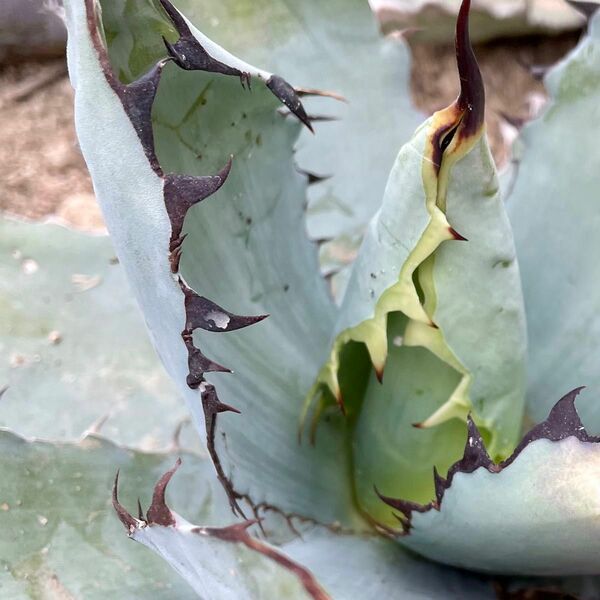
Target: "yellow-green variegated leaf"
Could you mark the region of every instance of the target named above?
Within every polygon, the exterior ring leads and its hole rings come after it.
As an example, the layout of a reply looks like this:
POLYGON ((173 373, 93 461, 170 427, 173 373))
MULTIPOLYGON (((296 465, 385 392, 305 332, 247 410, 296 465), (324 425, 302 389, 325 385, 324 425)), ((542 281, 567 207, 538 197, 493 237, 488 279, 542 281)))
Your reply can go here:
POLYGON ((336 325, 331 353, 306 401, 314 426, 323 410, 332 411, 337 403, 346 413, 353 435, 354 484, 360 507, 377 520, 393 526, 389 512, 377 496, 377 489, 386 494, 422 502, 433 498, 432 466, 444 472, 460 454, 469 412, 484 431, 493 457, 506 458, 516 445, 520 431, 524 397, 525 326, 519 275, 512 235, 498 187, 498 181, 483 127, 484 93, 479 72, 469 44, 465 2, 457 28, 459 68, 463 88, 456 102, 427 121, 401 150, 389 179, 382 207, 372 221, 356 261, 336 325))

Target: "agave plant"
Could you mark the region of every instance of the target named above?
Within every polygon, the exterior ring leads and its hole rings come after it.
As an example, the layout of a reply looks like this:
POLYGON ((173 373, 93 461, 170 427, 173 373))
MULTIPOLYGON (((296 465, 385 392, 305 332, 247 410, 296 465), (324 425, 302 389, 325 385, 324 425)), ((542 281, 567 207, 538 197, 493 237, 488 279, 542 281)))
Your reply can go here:
MULTIPOLYGON (((597 148, 600 45, 597 21, 576 51, 548 77, 551 107, 523 136, 524 156, 506 203, 484 133, 484 88, 468 33, 469 0, 462 1, 456 27, 456 51, 461 90, 456 102, 427 119, 392 158, 415 120, 393 62, 406 66, 406 50, 392 40, 378 41, 361 2, 243 3, 176 3, 165 0, 68 0, 69 70, 75 88, 77 133, 112 238, 160 358, 184 398, 202 436, 232 514, 225 526, 216 495, 202 525, 193 525, 167 506, 164 495, 179 462, 155 486, 149 511, 132 514, 119 502, 116 479, 112 504, 130 537, 157 552, 204 598, 494 597, 489 579, 420 560, 403 547, 433 561, 494 576, 565 576, 599 574, 599 439, 586 431, 573 405, 582 382, 595 386, 600 371, 593 358, 598 346, 594 192, 598 178, 597 148), (195 19, 237 52, 271 64, 287 78, 245 63, 195 28, 195 19), (329 239, 319 256, 309 236, 329 239)), ((600 432, 597 410, 590 399, 583 414, 587 429, 600 432)))

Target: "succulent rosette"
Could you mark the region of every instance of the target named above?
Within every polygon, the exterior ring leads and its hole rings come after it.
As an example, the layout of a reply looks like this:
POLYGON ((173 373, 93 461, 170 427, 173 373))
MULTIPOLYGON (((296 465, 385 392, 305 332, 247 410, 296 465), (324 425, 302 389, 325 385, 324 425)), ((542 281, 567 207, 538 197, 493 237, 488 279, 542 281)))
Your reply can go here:
MULTIPOLYGON (((546 79, 552 99, 545 113, 522 133, 522 158, 510 185, 501 185, 485 135, 485 89, 469 37, 469 0, 462 2, 456 25, 456 53, 460 92, 457 100, 421 123, 406 98, 408 50, 399 40, 378 38, 367 7, 360 2, 242 3, 69 0, 67 4, 69 74, 74 85, 77 132, 111 236, 159 357, 184 398, 213 464, 201 476, 221 483, 205 507, 202 524, 193 525, 166 505, 165 491, 179 464, 158 480, 149 510, 131 513, 114 485, 113 505, 130 536, 158 553, 204 598, 492 598, 494 577, 551 577, 557 586, 580 585, 558 577, 600 575, 600 413, 597 402, 600 290, 596 254, 599 220, 597 216, 600 46, 597 18, 577 48, 546 79), (584 383, 592 388, 581 401, 582 423, 574 403, 584 383), (253 66, 245 59, 268 65, 274 72, 253 66)), ((122 491, 132 484, 122 475, 122 491)))

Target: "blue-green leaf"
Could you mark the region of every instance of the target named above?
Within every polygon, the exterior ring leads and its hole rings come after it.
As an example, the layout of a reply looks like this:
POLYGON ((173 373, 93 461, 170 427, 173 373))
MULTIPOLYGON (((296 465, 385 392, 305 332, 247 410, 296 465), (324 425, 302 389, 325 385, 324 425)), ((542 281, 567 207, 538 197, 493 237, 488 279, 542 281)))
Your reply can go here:
POLYGON ((17 222, 0 218, 0 349, 3 359, 0 365, 0 387, 8 386, 2 397, 0 424, 24 436, 55 440, 78 440, 87 429, 101 426, 103 435, 118 443, 149 450, 168 447, 172 442, 175 431, 188 414, 174 386, 166 376, 148 340, 144 324, 109 239, 105 236, 92 236, 68 230, 58 225, 17 222))
MULTIPOLYGON (((529 343, 529 361, 527 398, 530 415, 535 423, 543 418, 551 406, 554 395, 585 384, 596 397, 600 392, 600 365, 597 358, 600 341, 600 320, 597 315, 600 304, 600 264, 596 257, 599 251, 600 212, 597 204, 600 185, 598 134, 600 126, 600 16, 595 16, 589 33, 574 51, 547 76, 546 84, 551 96, 550 104, 542 116, 524 129, 522 136, 523 153, 513 191, 507 201, 520 263, 527 316, 529 343)), ((600 433, 600 403, 582 402, 581 411, 584 422, 591 432, 600 433)))
MULTIPOLYGON (((239 60, 208 40, 165 1, 171 16, 154 8, 156 27, 141 14, 151 48, 142 48, 142 58, 159 60, 147 76, 127 86, 117 79, 118 63, 111 66, 90 1, 74 0, 68 3, 70 73, 75 86, 77 132, 114 245, 143 311, 153 341, 171 377, 177 382, 213 457, 219 477, 228 490, 232 506, 238 513, 240 496, 327 521, 358 519, 352 507, 348 471, 338 463, 345 445, 344 424, 333 420, 315 448, 297 443, 302 400, 324 354, 334 315, 334 307, 320 274, 315 247, 308 242, 304 230, 306 179, 295 169, 293 147, 301 125, 278 114, 281 104, 271 91, 274 76, 239 60), (187 302, 202 303, 204 298, 218 306, 209 310, 217 332, 201 330, 205 322, 187 302), (229 332, 230 314, 270 317, 250 327, 229 332), (161 30, 168 38, 175 64, 164 64, 161 30), (244 414, 218 417, 218 413, 233 408, 244 414), (190 70, 198 60, 207 60, 204 70, 190 70), (178 36, 193 49, 183 51, 178 36), (232 166, 226 164, 229 153, 234 155, 232 166), (235 374, 214 373, 228 368, 235 374), (190 206, 214 193, 200 205, 190 206), (208 60, 203 45, 210 49, 208 60)), ((283 87, 282 97, 301 114, 292 89, 283 87)))

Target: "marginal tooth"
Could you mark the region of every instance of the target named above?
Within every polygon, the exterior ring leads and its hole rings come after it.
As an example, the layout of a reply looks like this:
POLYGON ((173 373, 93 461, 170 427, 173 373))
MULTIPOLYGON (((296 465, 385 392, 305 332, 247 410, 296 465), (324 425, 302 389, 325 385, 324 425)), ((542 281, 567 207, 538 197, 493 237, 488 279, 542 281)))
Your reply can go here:
POLYGON ((175 525, 175 518, 166 503, 165 497, 166 489, 171 479, 182 463, 179 457, 174 466, 161 477, 155 486, 151 504, 146 515, 146 520, 148 524, 155 524, 163 526, 170 526, 175 525))
POLYGON ((226 412, 233 412, 237 414, 241 414, 241 411, 230 405, 221 402, 217 395, 215 388, 210 384, 203 382, 200 386, 200 391, 202 398, 205 413, 207 414, 214 415, 226 412))
POLYGON ((539 439, 545 439, 553 441, 559 441, 568 437, 574 437, 583 442, 600 443, 600 437, 592 436, 588 434, 580 419, 575 406, 575 399, 584 388, 583 386, 574 389, 560 399, 554 406, 545 420, 534 427, 527 433, 510 457, 500 465, 504 468, 512 463, 526 446, 539 439))
POLYGON ((383 318, 383 322, 377 321, 373 322, 372 326, 367 329, 366 334, 362 340, 365 344, 377 378, 382 383, 388 351, 388 344, 386 328, 387 318, 383 318))
POLYGON ((454 240, 461 241, 467 241, 469 240, 456 231, 453 227, 449 227, 449 230, 450 234, 454 240))
POLYGON ((578 395, 584 388, 583 386, 573 390, 564 396, 555 404, 546 420, 542 423, 536 426, 532 431, 536 436, 557 441, 572 436, 588 439, 589 437, 585 430, 575 407, 575 401, 578 395))
POLYGON ((394 498, 381 494, 375 486, 375 492, 380 499, 388 505, 402 513, 407 520, 409 520, 413 511, 424 512, 424 506, 417 503, 397 498, 394 498))
POLYGON ((470 473, 481 467, 491 470, 497 470, 496 466, 488 455, 483 439, 476 425, 469 414, 467 420, 468 429, 467 434, 467 438, 464 451, 463 458, 452 466, 448 474, 448 479, 452 478, 455 472, 459 472, 470 473))
POLYGON ((308 180, 308 185, 310 185, 331 179, 332 175, 321 175, 301 168, 296 165, 296 170, 301 174, 306 176, 308 180))
POLYGON ((218 372, 231 373, 231 370, 209 359, 197 348, 193 344, 191 332, 184 332, 182 336, 188 351, 188 375, 186 379, 188 386, 192 389, 197 389, 204 380, 204 374, 208 372, 218 372))
POLYGON ((314 130, 311 121, 306 112, 298 94, 294 88, 285 80, 280 76, 273 74, 266 83, 267 86, 271 91, 297 118, 314 134, 314 130))
POLYGON ((138 527, 138 522, 120 503, 118 499, 118 491, 119 471, 117 471, 113 485, 112 500, 113 507, 119 519, 129 533, 131 533, 138 527))
POLYGON ((140 521, 144 520, 144 516, 143 511, 139 497, 138 496, 137 502, 138 514, 138 518, 140 521))
POLYGON ((402 530, 402 536, 406 536, 410 534, 411 524, 409 520, 396 514, 394 514, 394 516, 399 522, 401 526, 402 530))
POLYGON ((168 59, 161 59, 148 72, 137 80, 127 85, 118 85, 117 92, 142 144, 145 153, 153 169, 157 174, 162 175, 162 170, 158 162, 155 151, 153 128, 151 118, 152 108, 163 70, 168 59))
POLYGON ((164 193, 165 203, 172 229, 170 246, 178 246, 185 217, 189 209, 194 205, 209 197, 219 190, 226 181, 231 169, 233 157, 230 157, 226 164, 216 176, 192 176, 173 174, 166 175, 164 181, 164 193))
POLYGON ((197 294, 183 282, 180 277, 179 283, 185 297, 186 326, 185 328, 187 332, 191 332, 199 328, 212 332, 228 332, 238 330, 255 324, 265 319, 269 315, 249 316, 242 316, 236 315, 222 308, 218 305, 210 300, 197 294))
POLYGON ((168 15, 180 36, 178 41, 174 45, 163 37, 163 41, 169 55, 180 68, 187 70, 198 70, 217 73, 239 77, 243 77, 243 72, 236 68, 221 62, 211 57, 192 33, 184 18, 169 0, 160 0, 161 4, 168 15))

